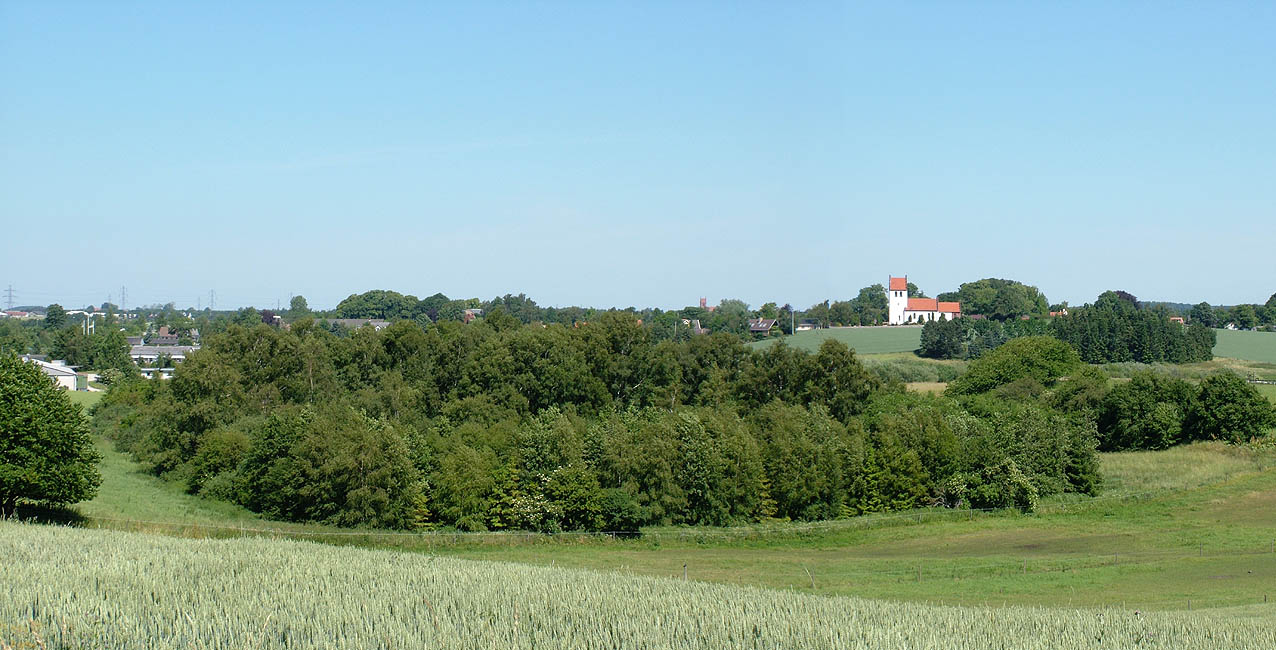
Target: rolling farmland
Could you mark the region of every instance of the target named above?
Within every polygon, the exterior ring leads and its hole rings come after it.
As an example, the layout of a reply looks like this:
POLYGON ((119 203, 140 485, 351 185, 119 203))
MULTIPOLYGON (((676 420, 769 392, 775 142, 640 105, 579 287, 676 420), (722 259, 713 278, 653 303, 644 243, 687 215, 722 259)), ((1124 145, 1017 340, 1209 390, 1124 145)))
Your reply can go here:
POLYGON ((122 532, 28 525, 0 522, 0 577, 8 591, 0 600, 0 640, 13 647, 212 648, 391 648, 414 647, 481 648, 874 648, 897 647, 924 648, 1268 648, 1276 646, 1276 629, 1261 622, 1220 619, 1209 614, 963 607, 882 602, 581 570, 450 559, 412 553, 336 547, 271 539, 189 540, 122 532))
MULTIPOLYGON (((882 327, 852 327, 823 329, 800 332, 781 339, 791 346, 808 351, 815 352, 824 340, 830 338, 844 343, 862 355, 911 352, 920 345, 921 326, 882 327)), ((1213 350, 1215 356, 1259 362, 1276 364, 1276 333, 1226 330, 1218 329, 1217 342, 1213 350)), ((748 344, 755 349, 765 349, 781 338, 772 338, 748 344)))
POLYGON ((1215 356, 1233 358, 1259 362, 1276 364, 1276 333, 1270 332, 1240 331, 1217 329, 1217 341, 1213 350, 1215 356))
MULTIPOLYGON (((788 344, 796 348, 812 352, 816 351, 826 338, 839 341, 856 350, 857 354, 875 354, 911 352, 920 345, 921 326, 903 326, 891 327, 881 326, 879 327, 853 327, 820 329, 800 332, 782 339, 788 344)), ((756 349, 764 349, 780 339, 772 338, 748 344, 756 349)))

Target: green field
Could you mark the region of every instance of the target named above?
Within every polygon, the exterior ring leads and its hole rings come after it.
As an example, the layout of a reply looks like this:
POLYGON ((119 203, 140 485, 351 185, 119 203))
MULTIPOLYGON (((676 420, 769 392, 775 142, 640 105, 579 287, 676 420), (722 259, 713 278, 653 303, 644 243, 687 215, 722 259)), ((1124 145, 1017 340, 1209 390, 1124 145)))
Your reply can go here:
POLYGON ((86 410, 96 404, 102 397, 105 394, 101 392, 77 391, 67 391, 67 394, 70 398, 72 402, 80 405, 86 410))
POLYGON ((1253 384, 1253 386, 1266 396, 1276 405, 1276 385, 1272 384, 1253 384))
MULTIPOLYGON (((908 352, 915 350, 920 344, 921 326, 883 327, 859 327, 823 329, 799 332, 791 336, 766 339, 748 344, 756 349, 763 349, 781 340, 794 347, 814 352, 825 339, 830 338, 840 341, 853 348, 860 354, 874 354, 908 352)), ((1226 330, 1218 329, 1217 342, 1213 351, 1215 356, 1251 361, 1276 364, 1276 333, 1226 330)))
POLYGON ((90 526, 168 533, 192 537, 220 537, 262 534, 478 559, 597 570, 650 577, 682 577, 710 582, 899 601, 1059 607, 1123 607, 1144 610, 1214 609, 1221 613, 1276 620, 1276 605, 1262 607, 1263 599, 1276 593, 1276 498, 1276 450, 1247 449, 1210 442, 1161 451, 1101 455, 1107 489, 1101 497, 1047 499, 1038 515, 935 509, 807 524, 776 523, 742 528, 648 529, 639 541, 575 535, 545 536, 518 533, 456 534, 442 531, 420 534, 344 530, 320 526, 262 521, 243 509, 186 495, 174 486, 139 472, 133 462, 102 444, 104 484, 98 497, 78 507, 90 526))
MULTIPOLYGON (((816 351, 825 339, 833 339, 842 342, 860 354, 873 354, 910 352, 918 348, 920 343, 921 326, 880 326, 878 327, 852 327, 821 329, 799 332, 791 336, 781 337, 788 344, 796 348, 812 352, 816 351)), ((755 349, 765 349, 781 338, 777 337, 748 344, 755 349)))
POLYGON ((1276 333, 1270 332, 1240 331, 1217 329, 1217 340, 1213 351, 1216 356, 1233 358, 1259 362, 1276 364, 1276 333))
POLYGON ((845 648, 1267 648, 1276 647, 1276 629, 1263 620, 1224 619, 1210 613, 1183 613, 936 606, 831 597, 689 580, 627 576, 622 573, 458 560, 420 554, 346 548, 261 538, 233 540, 186 540, 141 534, 0 522, 0 580, 6 587, 0 602, 1 647, 224 648, 845 648))

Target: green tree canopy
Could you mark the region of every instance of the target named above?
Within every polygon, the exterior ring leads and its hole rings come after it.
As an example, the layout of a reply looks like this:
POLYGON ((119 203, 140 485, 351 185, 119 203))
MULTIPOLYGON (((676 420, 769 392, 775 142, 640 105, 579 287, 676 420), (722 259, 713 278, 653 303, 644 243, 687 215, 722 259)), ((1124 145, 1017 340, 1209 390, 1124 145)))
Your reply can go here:
POLYGON ((92 498, 102 480, 96 466, 99 456, 93 447, 86 419, 80 409, 36 367, 10 354, 0 354, 0 515, 12 515, 20 499, 53 505, 64 505, 92 498))
POLYGON ((1235 442, 1244 442, 1260 435, 1269 427, 1276 425, 1276 410, 1266 398, 1240 376, 1229 371, 1212 375, 1202 381, 1196 400, 1190 406, 1184 424, 1187 434, 1194 439, 1219 439, 1235 442))
POLYGON ((1048 314, 1049 304, 1044 295, 1034 286, 1029 286, 1017 281, 993 278, 987 278, 976 281, 962 284, 957 291, 940 294, 937 298, 942 301, 961 301, 964 315, 981 315, 1001 320, 1035 315, 1042 316, 1048 314))
POLYGON ((49 305, 46 309, 45 326, 49 328, 59 328, 65 325, 67 320, 67 316, 65 310, 60 304, 55 303, 49 305))
POLYGON ((290 302, 288 313, 290 320, 294 320, 310 316, 311 312, 308 306, 307 300, 304 296, 298 295, 292 298, 290 302))
POLYGON ((1014 339, 987 353, 971 364, 966 374, 949 384, 948 392, 957 395, 983 393, 1022 379, 1032 379, 1047 387, 1053 385, 1056 381, 1080 368, 1081 360, 1076 350, 1067 343, 1048 336, 1033 336, 1014 339))

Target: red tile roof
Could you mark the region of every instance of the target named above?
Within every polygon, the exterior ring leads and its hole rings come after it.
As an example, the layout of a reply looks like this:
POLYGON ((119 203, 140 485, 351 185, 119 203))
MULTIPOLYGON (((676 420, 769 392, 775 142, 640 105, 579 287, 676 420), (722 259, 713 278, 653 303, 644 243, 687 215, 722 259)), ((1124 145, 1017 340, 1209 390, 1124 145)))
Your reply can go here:
POLYGON ((902 277, 898 278, 894 277, 890 277, 888 291, 907 291, 907 277, 902 277))
POLYGON ((931 298, 909 298, 907 304, 906 310, 913 311, 938 311, 938 304, 937 299, 931 298))
POLYGON ((922 311, 948 313, 961 313, 960 302, 940 302, 934 298, 909 298, 906 307, 906 311, 922 311))

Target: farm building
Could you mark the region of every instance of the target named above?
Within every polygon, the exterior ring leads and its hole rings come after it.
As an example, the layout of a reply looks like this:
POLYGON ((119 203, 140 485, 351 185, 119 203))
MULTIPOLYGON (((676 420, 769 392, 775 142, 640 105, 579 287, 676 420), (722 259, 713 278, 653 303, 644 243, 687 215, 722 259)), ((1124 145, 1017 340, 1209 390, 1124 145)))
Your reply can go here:
POLYGON ((914 323, 921 323, 937 320, 950 320, 961 316, 961 307, 959 302, 941 302, 933 298, 908 298, 907 276, 902 277, 889 277, 887 286, 888 308, 888 324, 895 325, 914 323))
POLYGON ((49 362, 28 355, 23 357, 23 360, 36 365, 40 370, 60 387, 72 391, 77 390, 77 374, 72 367, 65 365, 65 361, 57 360, 49 362))

